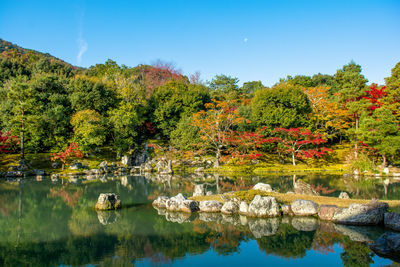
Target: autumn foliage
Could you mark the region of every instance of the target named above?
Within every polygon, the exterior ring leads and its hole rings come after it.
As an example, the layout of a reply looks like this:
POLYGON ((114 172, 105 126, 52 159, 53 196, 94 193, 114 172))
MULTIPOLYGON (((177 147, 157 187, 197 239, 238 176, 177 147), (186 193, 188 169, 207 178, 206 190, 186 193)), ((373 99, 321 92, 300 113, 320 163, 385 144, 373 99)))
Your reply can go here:
POLYGON ((17 137, 10 134, 10 132, 2 133, 0 130, 0 153, 7 153, 11 152, 11 147, 16 141, 17 143, 17 137))
POLYGON ((73 142, 74 143, 70 143, 68 147, 65 150, 58 153, 52 153, 51 156, 51 161, 53 161, 60 160, 62 163, 62 167, 64 170, 64 165, 72 158, 81 158, 83 157, 83 153, 82 152, 79 148, 79 146, 78 144, 73 142))
POLYGON ((273 132, 279 136, 277 137, 268 138, 267 141, 270 143, 277 143, 277 150, 282 153, 291 155, 292 159, 292 164, 296 165, 295 157, 300 159, 309 158, 317 158, 321 157, 331 151, 331 150, 325 147, 316 147, 319 145, 327 142, 327 140, 322 138, 322 135, 318 133, 312 133, 309 129, 299 128, 291 128, 287 129, 283 128, 275 128, 273 132))

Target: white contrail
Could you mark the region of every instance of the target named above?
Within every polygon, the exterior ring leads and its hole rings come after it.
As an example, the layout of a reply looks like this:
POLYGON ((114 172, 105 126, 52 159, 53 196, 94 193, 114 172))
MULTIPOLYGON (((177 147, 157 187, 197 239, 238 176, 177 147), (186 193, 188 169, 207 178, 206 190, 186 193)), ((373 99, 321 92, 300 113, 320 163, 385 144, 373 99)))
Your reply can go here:
POLYGON ((88 45, 86 41, 81 37, 79 37, 77 41, 78 43, 79 53, 78 51, 77 58, 77 63, 80 64, 81 62, 82 57, 85 52, 87 51, 88 47, 88 45))

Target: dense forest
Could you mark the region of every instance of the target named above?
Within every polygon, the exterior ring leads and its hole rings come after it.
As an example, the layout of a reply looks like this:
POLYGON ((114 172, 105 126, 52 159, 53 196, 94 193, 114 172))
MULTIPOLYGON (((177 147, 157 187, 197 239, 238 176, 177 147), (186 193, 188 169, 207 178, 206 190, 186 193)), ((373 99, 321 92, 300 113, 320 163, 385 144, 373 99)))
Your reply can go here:
POLYGON ((371 83, 363 76, 361 66, 352 61, 337 70, 334 75, 323 74, 290 76, 283 78, 271 87, 266 87, 259 81, 248 81, 239 86, 239 79, 225 75, 217 75, 211 81, 203 82, 198 73, 186 77, 172 65, 160 61, 152 65, 124 66, 111 60, 86 68, 75 67, 50 55, 22 48, 0 39, 0 153, 17 152, 35 153, 64 151, 71 143, 77 143, 82 153, 93 153, 103 147, 110 147, 118 156, 134 153, 143 149, 145 143, 156 149, 163 148, 182 153, 212 155, 216 158, 215 163, 232 161, 246 163, 262 160, 265 154, 278 154, 289 159, 294 166, 297 160, 322 157, 329 154, 334 145, 344 142, 352 144, 354 161, 378 160, 384 165, 400 163, 400 61, 392 70, 391 76, 386 78, 384 86, 371 83))

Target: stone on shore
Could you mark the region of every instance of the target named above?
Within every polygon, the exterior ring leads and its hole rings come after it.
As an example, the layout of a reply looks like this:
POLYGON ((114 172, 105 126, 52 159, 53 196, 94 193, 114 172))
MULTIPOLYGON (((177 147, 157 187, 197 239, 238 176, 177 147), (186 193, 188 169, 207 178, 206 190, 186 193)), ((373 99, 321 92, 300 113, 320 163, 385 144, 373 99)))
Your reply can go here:
POLYGON ((350 204, 348 208, 338 209, 333 216, 332 221, 340 224, 355 225, 377 225, 383 222, 384 217, 384 213, 388 210, 388 204, 386 203, 372 201, 367 204, 350 204))
POLYGON ((118 195, 117 195, 113 193, 101 193, 98 198, 98 200, 95 206, 95 209, 98 210, 113 210, 121 208, 121 201, 118 195))
POLYGON ((169 198, 165 196, 161 196, 157 197, 153 202, 152 205, 157 207, 160 208, 166 208, 166 203, 169 198))
POLYGON ((275 198, 276 197, 261 197, 260 195, 256 195, 252 201, 249 206, 248 212, 248 216, 255 217, 275 217, 280 215, 279 205, 275 198))
POLYGON ((261 183, 257 183, 253 188, 253 190, 258 190, 264 192, 271 192, 273 191, 271 186, 269 184, 261 183))
POLYGON ((222 204, 219 202, 211 200, 207 200, 209 201, 200 201, 199 204, 199 208, 200 212, 220 212, 222 207, 222 204))
POLYGON ((180 205, 180 209, 178 209, 182 212, 190 213, 194 212, 199 211, 199 209, 198 202, 193 200, 183 200, 180 205))
POLYGON ((318 204, 310 200, 306 200, 298 199, 299 200, 295 200, 291 205, 291 208, 294 214, 298 216, 307 216, 316 215, 318 212, 318 204))
POLYGON ((321 220, 324 220, 331 221, 335 213, 338 209, 339 208, 335 205, 321 205, 318 212, 318 215, 321 220))
POLYGON ((290 215, 290 216, 294 215, 290 205, 281 205, 282 214, 285 215, 290 215))
POLYGON ((389 228, 395 231, 400 231, 400 213, 389 213, 389 212, 384 214, 384 223, 385 227, 389 228))
POLYGON ((174 197, 172 197, 166 201, 166 209, 169 211, 180 211, 181 206, 182 202, 186 200, 186 197, 185 197, 180 193, 174 197))
POLYGON ((221 209, 221 213, 230 215, 238 212, 239 207, 237 203, 237 202, 232 201, 229 201, 225 202, 221 209))
POLYGON ((242 201, 241 200, 239 207, 239 214, 242 215, 247 215, 249 210, 249 206, 246 202, 242 201))

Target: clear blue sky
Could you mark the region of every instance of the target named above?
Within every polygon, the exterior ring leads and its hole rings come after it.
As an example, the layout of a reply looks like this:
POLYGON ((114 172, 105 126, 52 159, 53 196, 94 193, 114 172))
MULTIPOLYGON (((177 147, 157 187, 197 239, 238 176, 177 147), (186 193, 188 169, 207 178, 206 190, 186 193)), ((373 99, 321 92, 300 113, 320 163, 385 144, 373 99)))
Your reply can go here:
POLYGON ((49 53, 72 64, 86 67, 99 63, 103 63, 109 58, 126 65, 148 64, 160 59, 173 62, 187 75, 199 70, 203 80, 209 80, 218 73, 237 77, 242 81, 260 80, 266 85, 271 85, 287 75, 324 73, 331 74, 352 60, 361 65, 365 76, 372 82, 382 83, 396 63, 400 61, 400 0, 335 0, 313 1, 290 0, 272 1, 244 0, 154 1, 54 0, 48 1, 0 0, 0 38, 13 42, 23 47, 49 53))

